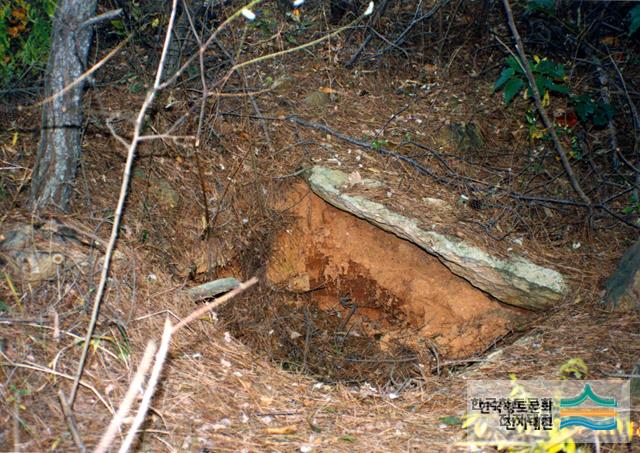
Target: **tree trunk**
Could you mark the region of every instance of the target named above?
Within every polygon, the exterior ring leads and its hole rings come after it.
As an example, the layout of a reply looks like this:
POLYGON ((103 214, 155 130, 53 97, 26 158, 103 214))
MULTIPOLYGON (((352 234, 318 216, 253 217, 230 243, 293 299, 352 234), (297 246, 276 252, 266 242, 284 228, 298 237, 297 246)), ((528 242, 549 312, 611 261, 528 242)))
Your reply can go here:
MULTIPOLYGON (((42 106, 42 127, 40 143, 32 176, 30 200, 33 209, 41 209, 47 207, 65 211, 69 208, 72 189, 81 152, 82 130, 82 98, 84 83, 82 82, 42 106)), ((51 47, 45 79, 45 98, 58 94, 81 75, 85 70, 92 37, 92 26, 80 28, 81 24, 95 15, 97 0, 60 0, 55 15, 51 38, 51 47)))

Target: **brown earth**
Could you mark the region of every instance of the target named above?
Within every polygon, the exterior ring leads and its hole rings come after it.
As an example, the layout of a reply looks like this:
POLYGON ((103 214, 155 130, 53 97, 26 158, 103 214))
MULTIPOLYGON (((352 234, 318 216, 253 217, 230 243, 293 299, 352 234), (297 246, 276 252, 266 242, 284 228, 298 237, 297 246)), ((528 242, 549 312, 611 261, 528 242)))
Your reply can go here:
POLYGON ((339 303, 340 296, 348 295, 357 307, 353 318, 357 320, 358 328, 369 334, 381 334, 381 345, 400 337, 410 338, 406 344, 416 349, 424 348, 425 340, 435 343, 439 352, 446 357, 461 358, 484 350, 497 338, 506 334, 514 323, 527 317, 527 312, 498 302, 463 279, 453 274, 436 258, 415 245, 350 214, 333 207, 307 189, 305 183, 299 183, 287 193, 282 201, 294 218, 293 224, 278 234, 268 266, 267 277, 274 285, 295 292, 311 292, 313 301, 325 310, 338 310, 346 317, 351 309, 339 303))

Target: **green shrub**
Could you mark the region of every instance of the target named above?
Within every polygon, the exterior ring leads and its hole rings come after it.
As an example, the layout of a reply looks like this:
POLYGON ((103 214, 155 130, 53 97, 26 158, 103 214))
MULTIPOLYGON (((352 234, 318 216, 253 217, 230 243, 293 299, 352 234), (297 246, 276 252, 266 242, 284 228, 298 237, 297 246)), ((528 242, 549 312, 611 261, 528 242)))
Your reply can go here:
MULTIPOLYGON (((537 56, 534 56, 534 61, 529 62, 530 67, 535 79, 538 90, 543 99, 547 100, 550 92, 554 92, 567 95, 569 91, 567 87, 563 85, 565 81, 565 71, 563 65, 546 59, 541 59, 537 56)), ((524 88, 527 87, 527 97, 531 97, 531 91, 523 68, 519 61, 511 55, 506 61, 506 66, 499 77, 494 86, 494 92, 503 89, 504 103, 509 104, 514 97, 524 88)))
MULTIPOLYGON (((550 106, 550 93, 567 96, 574 108, 578 118, 584 123, 591 121, 597 128, 606 126, 614 114, 613 107, 602 100, 594 101, 589 95, 573 95, 565 84, 566 78, 564 66, 547 59, 534 56, 533 61, 528 62, 535 79, 538 90, 542 98, 541 100, 544 107, 550 106)), ((504 103, 509 104, 515 96, 526 88, 525 94, 526 99, 531 99, 531 90, 524 70, 518 59, 511 56, 506 59, 506 65, 494 85, 494 91, 503 91, 504 103)), ((530 128, 531 138, 541 138, 543 134, 536 128, 536 117, 531 117, 526 120, 533 129, 530 128)))
POLYGON ((629 26, 628 31, 629 36, 633 35, 640 27, 640 5, 637 5, 629 11, 628 18, 629 22, 629 26))
POLYGON ((45 68, 50 45, 52 21, 56 6, 56 0, 9 0, 0 5, 0 86, 4 87, 17 81, 28 82, 32 78, 38 76, 45 68))

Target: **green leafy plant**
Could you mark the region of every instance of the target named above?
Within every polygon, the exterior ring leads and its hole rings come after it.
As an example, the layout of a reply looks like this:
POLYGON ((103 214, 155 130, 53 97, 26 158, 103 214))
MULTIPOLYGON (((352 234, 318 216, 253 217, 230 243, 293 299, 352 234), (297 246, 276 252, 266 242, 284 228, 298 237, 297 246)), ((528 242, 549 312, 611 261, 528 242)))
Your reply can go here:
POLYGON ((562 379, 585 379, 589 374, 589 370, 586 364, 583 359, 579 358, 571 358, 564 363, 560 366, 559 371, 562 379))
MULTIPOLYGON (((529 62, 538 89, 542 97, 543 103, 548 105, 549 101, 550 92, 566 95, 570 90, 564 85, 566 75, 564 67, 562 64, 554 62, 545 58, 541 59, 537 56, 534 56, 534 60, 529 62)), ((506 58, 506 66, 495 83, 494 87, 494 91, 503 90, 504 103, 509 104, 517 94, 527 87, 526 95, 528 99, 531 95, 531 89, 528 83, 524 69, 519 60, 512 56, 506 58)))
POLYGON ((533 140, 541 139, 546 138, 547 132, 545 128, 540 126, 536 115, 535 110, 529 108, 525 114, 525 121, 528 127, 529 133, 529 138, 533 140))
MULTIPOLYGON (((602 100, 595 101, 588 95, 571 95, 569 88, 565 85, 566 77, 564 65, 534 55, 534 60, 529 62, 538 89, 540 93, 543 106, 547 107, 551 101, 551 93, 567 96, 575 111, 577 118, 584 123, 591 121, 596 127, 602 127, 608 124, 614 113, 612 106, 602 100)), ((525 73, 520 61, 511 56, 506 59, 506 65, 494 85, 494 92, 502 90, 504 102, 508 105, 526 86, 525 98, 529 99, 531 95, 531 90, 525 73)), ((544 138, 546 132, 538 126, 536 117, 530 110, 525 118, 529 127, 530 137, 534 139, 544 138)))
POLYGON ((622 211, 625 215, 629 215, 633 214, 640 215, 640 203, 636 203, 634 204, 630 204, 624 207, 622 211))
POLYGON ((381 140, 375 139, 371 142, 371 146, 374 150, 378 150, 380 149, 384 146, 388 145, 388 141, 384 139, 379 139, 381 140))
POLYGON ((547 14, 552 14, 555 12, 555 8, 556 4, 555 0, 530 0, 527 4, 527 11, 530 12, 539 12, 537 11, 543 12, 547 14))
MULTIPOLYGON (((567 149, 569 157, 573 159, 580 160, 582 159, 582 149, 580 145, 580 142, 574 132, 571 128, 565 125, 559 125, 555 127, 558 137, 564 142, 567 149)), ((545 133, 544 139, 551 140, 550 134, 545 133)))
POLYGON ((128 87, 128 89, 131 93, 136 94, 142 92, 144 89, 144 83, 142 82, 136 82, 138 81, 134 82, 128 87))
POLYGON ((629 24, 628 35, 630 36, 634 34, 640 27, 640 5, 637 5, 629 11, 628 16, 629 24))
POLYGON ((115 19, 110 21, 112 33, 113 33, 120 38, 124 38, 132 32, 131 26, 133 24, 139 24, 145 16, 145 13, 139 3, 135 1, 126 1, 124 3, 125 19, 115 19))
POLYGON ((353 443, 357 441, 357 438, 354 436, 350 434, 347 434, 340 437, 338 439, 344 442, 353 443))
POLYGON ((588 95, 581 95, 579 96, 571 96, 569 101, 574 105, 576 113, 579 119, 584 122, 591 120, 595 126, 602 127, 608 124, 609 120, 613 117, 613 109, 610 104, 608 104, 601 100, 595 101, 588 95))
MULTIPOLYGON (((9 387, 10 392, 6 398, 6 402, 11 403, 15 402, 18 398, 25 396, 31 395, 31 391, 28 389, 23 389, 19 388, 12 384, 9 387)), ((21 406, 21 409, 27 409, 23 406, 21 406)))
POLYGON ((9 0, 0 7, 0 85, 5 86, 12 81, 23 79, 27 76, 35 76, 45 69, 50 45, 52 20, 55 12, 56 0, 9 0))
POLYGON ((277 30, 278 26, 278 22, 274 15, 273 11, 267 8, 263 8, 259 13, 257 19, 251 23, 251 26, 259 29, 263 37, 266 38, 272 36, 277 30))
POLYGON ((622 211, 625 215, 629 215, 633 214, 640 215, 640 203, 635 196, 631 196, 629 200, 629 204, 622 209, 622 211))
POLYGON ((439 418, 439 421, 446 425, 451 426, 462 425, 463 421, 461 417, 455 416, 445 416, 439 418))
MULTIPOLYGON (((23 398, 32 394, 31 390, 27 388, 19 388, 12 384, 8 388, 8 392, 5 393, 5 404, 10 405, 15 407, 17 411, 26 411, 27 407, 21 402, 23 398)), ((29 433, 33 433, 33 429, 26 422, 22 417, 18 416, 17 419, 20 425, 20 427, 29 433)))

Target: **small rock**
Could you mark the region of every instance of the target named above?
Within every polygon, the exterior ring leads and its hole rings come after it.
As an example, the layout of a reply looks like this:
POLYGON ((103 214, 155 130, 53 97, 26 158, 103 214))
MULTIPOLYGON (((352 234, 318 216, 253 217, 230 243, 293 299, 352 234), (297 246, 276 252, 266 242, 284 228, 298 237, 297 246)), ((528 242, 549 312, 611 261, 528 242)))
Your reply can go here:
POLYGON ((304 104, 311 108, 318 109, 323 108, 327 106, 331 103, 331 99, 330 94, 319 91, 315 91, 307 95, 304 99, 304 104))
POLYGON ((277 94, 280 95, 286 94, 293 90, 295 86, 295 79, 288 75, 282 75, 276 79, 273 83, 271 87, 272 91, 277 94))
POLYGON ((303 293, 309 291, 311 287, 310 284, 310 278, 308 274, 304 273, 295 277, 288 281, 287 286, 289 291, 303 293))
POLYGON ((426 197, 422 199, 424 203, 425 203, 431 207, 439 209, 450 209, 450 207, 447 202, 441 199, 437 198, 426 197))
POLYGON ((617 269, 605 284, 605 298, 604 303, 610 308, 618 310, 640 309, 640 241, 638 241, 628 249, 619 262, 617 269))

